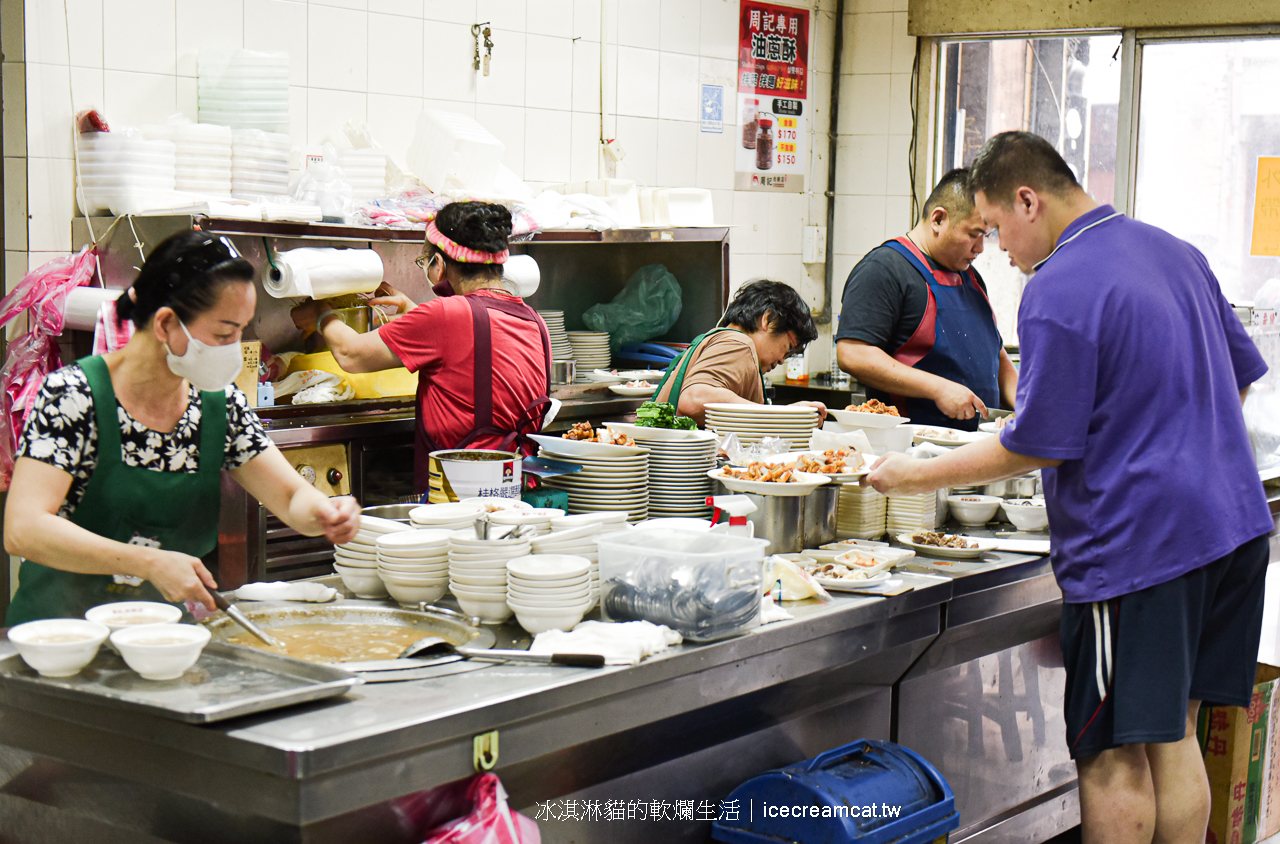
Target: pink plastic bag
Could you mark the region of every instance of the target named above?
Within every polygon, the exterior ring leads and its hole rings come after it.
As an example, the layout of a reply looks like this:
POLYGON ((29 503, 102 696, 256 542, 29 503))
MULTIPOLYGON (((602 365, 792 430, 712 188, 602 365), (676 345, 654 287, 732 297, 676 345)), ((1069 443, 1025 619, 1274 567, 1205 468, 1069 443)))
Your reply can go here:
POLYGON ((541 838, 535 821, 510 809, 506 801, 506 794, 498 777, 490 772, 464 782, 452 783, 404 798, 398 808, 405 822, 429 829, 424 834, 424 844, 540 844, 541 838), (443 823, 445 818, 454 818, 443 823))
POLYGON ((0 329, 30 310, 31 324, 28 332, 10 343, 7 356, 0 373, 0 491, 9 488, 19 435, 45 375, 62 365, 57 343, 53 338, 62 332, 65 315, 65 299, 70 289, 90 283, 97 265, 92 250, 87 247, 74 257, 55 259, 29 272, 15 288, 0 301, 0 329))

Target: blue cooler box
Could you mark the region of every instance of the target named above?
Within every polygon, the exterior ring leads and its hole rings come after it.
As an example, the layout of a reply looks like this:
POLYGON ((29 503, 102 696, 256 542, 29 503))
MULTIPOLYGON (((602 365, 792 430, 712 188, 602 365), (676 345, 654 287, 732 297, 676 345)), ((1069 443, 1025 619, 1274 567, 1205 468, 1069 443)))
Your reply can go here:
POLYGON ((712 839, 733 844, 912 844, 946 841, 947 833, 958 826, 959 816, 950 787, 934 767, 911 750, 890 742, 860 740, 797 764, 754 777, 735 789, 721 805, 736 807, 737 820, 719 819, 712 824, 712 839))

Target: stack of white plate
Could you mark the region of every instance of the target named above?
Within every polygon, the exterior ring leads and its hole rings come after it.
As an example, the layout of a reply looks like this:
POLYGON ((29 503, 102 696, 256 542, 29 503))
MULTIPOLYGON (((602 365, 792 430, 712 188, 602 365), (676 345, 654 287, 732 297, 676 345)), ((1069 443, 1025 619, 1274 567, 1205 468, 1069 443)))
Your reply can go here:
POLYGON ((931 530, 940 525, 937 507, 938 497, 935 492, 914 495, 888 496, 886 511, 886 529, 891 535, 922 530, 931 530))
POLYGON ((886 532, 887 497, 877 492, 873 488, 860 486, 857 481, 841 484, 837 516, 837 536, 842 539, 877 539, 886 532))
POLYGON ((77 136, 76 145, 79 185, 77 196, 82 213, 88 216, 107 212, 118 215, 139 213, 150 209, 175 206, 176 148, 173 142, 165 140, 146 141, 136 129, 117 132, 84 133, 77 136))
POLYGON ((376 543, 377 571, 391 597, 401 604, 414 605, 420 602, 432 603, 442 597, 449 584, 448 542, 452 531, 420 529, 388 533, 379 536, 376 543))
POLYGON ((735 433, 742 444, 755 443, 766 437, 779 437, 790 441, 792 451, 807 449, 813 429, 818 426, 818 412, 813 408, 790 405, 761 405, 723 402, 706 404, 705 427, 721 434, 735 433))
POLYGON ((706 475, 708 471, 715 468, 717 443, 714 434, 708 431, 650 428, 638 426, 626 426, 626 432, 640 446, 649 449, 649 518, 672 517, 699 517, 711 515, 711 508, 706 505, 706 497, 714 493, 715 481, 706 475))
POLYGON ((356 535, 350 542, 334 546, 334 569, 342 578, 344 585, 360 598, 385 598, 388 593, 378 573, 377 541, 384 535, 412 530, 409 526, 393 520, 364 516, 356 535))
POLYGON ((510 560, 507 565, 507 603, 514 612, 520 625, 533 635, 552 629, 569 630, 581 620, 583 616, 596 602, 591 575, 592 563, 582 556, 559 554, 535 554, 510 560))
POLYGON ((258 129, 270 132, 287 132, 289 128, 289 55, 284 52, 236 51, 201 51, 198 63, 198 109, 200 122, 226 125, 238 129, 258 129))
POLYGON ((492 540, 484 540, 477 538, 473 527, 452 532, 448 549, 449 573, 449 589, 454 595, 463 611, 486 622, 499 623, 510 617, 512 612, 506 603, 506 565, 508 560, 529 554, 532 546, 527 538, 492 540))
POLYGON ((566 491, 569 499, 568 512, 574 514, 626 510, 630 521, 638 522, 648 518, 649 496, 649 453, 646 449, 560 439, 535 435, 542 447, 539 454, 550 459, 569 461, 583 466, 581 472, 544 478, 543 485, 566 491))
POLYGON ((551 520, 565 515, 565 511, 555 508, 531 508, 527 510, 509 510, 494 512, 489 515, 490 528, 491 534, 505 535, 516 527, 527 526, 523 537, 530 538, 552 533, 551 520))
POLYGON ((551 340, 553 360, 560 361, 574 360, 573 348, 571 344, 565 328, 563 311, 557 310, 538 310, 547 326, 551 340))
POLYGON ((344 149, 337 152, 337 166, 342 172, 345 180, 351 187, 353 201, 363 202, 375 199, 386 195, 386 183, 387 155, 385 151, 380 149, 344 149))
POLYGON ((232 194, 238 198, 250 198, 258 196, 271 196, 287 194, 290 175, 289 161, 290 153, 290 140, 287 134, 268 133, 255 129, 241 129, 234 132, 232 146, 232 194))
POLYGON ((473 502, 452 502, 426 505, 409 510, 409 517, 413 527, 455 530, 474 527, 475 520, 488 512, 484 504, 473 502))
POLYGON ((572 349, 572 356, 576 363, 577 370, 585 371, 600 368, 608 369, 611 362, 610 339, 608 332, 578 331, 571 331, 566 333, 572 349))

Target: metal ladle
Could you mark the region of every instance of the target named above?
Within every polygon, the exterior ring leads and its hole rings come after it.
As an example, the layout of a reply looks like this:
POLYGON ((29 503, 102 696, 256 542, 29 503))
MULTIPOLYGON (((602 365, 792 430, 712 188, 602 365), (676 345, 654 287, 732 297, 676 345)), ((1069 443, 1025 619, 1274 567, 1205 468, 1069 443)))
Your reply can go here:
POLYGON ((552 664, 592 668, 604 667, 605 659, 602 654, 533 654, 523 650, 481 649, 457 646, 438 636, 429 636, 410 644, 396 658, 402 658, 438 655, 457 655, 465 658, 499 662, 515 662, 546 665, 552 664))
POLYGON ((231 604, 222 593, 216 590, 209 590, 217 607, 224 612, 243 628, 270 647, 281 648, 281 644, 256 625, 236 606, 231 604))

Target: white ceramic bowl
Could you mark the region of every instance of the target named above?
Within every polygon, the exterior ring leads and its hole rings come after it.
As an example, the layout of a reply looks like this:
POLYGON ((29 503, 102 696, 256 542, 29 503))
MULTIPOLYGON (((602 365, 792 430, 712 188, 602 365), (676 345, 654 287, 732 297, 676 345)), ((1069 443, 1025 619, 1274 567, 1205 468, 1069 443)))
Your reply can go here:
POLYGON ((520 626, 533 635, 553 629, 569 630, 582 619, 590 605, 585 600, 576 607, 548 609, 520 607, 513 609, 520 626))
POLYGON ((87 620, 103 624, 111 631, 128 627, 177 623, 182 617, 182 610, 176 606, 157 602, 128 601, 104 604, 93 607, 84 614, 87 620))
POLYGON ((385 586, 391 598, 401 604, 408 605, 415 605, 421 602, 433 603, 441 598, 447 590, 447 581, 433 584, 422 584, 412 585, 395 581, 386 581, 385 586))
POLYGON ((388 593, 376 568, 355 568, 335 563, 334 567, 336 572, 340 575, 345 586, 359 598, 374 599, 386 597, 388 593))
POLYGON ((495 623, 501 623, 511 617, 513 610, 506 604, 505 591, 502 595, 494 596, 486 596, 482 598, 473 597, 469 594, 461 596, 455 589, 454 593, 460 607, 466 615, 478 617, 484 622, 495 623))
POLYGON ((1048 521, 1047 510, 1042 499, 1010 499, 1003 502, 1003 509, 1006 516, 1013 525, 1022 531, 1034 531, 1043 530, 1048 527, 1048 521))
POLYGON ((575 594, 560 596, 553 596, 543 597, 513 590, 508 590, 507 598, 508 604, 514 608, 535 609, 571 609, 589 603, 591 594, 589 589, 583 589, 575 594))
POLYGON ((961 524, 968 526, 981 526, 992 520, 1001 507, 1002 499, 996 496, 971 494, 949 495, 947 499, 951 515, 961 524))
POLYGON ((146 679, 155 680, 170 680, 178 678, 196 662, 211 637, 208 628, 191 624, 154 625, 118 630, 111 634, 111 641, 130 668, 146 679))
POLYGON ((450 581, 464 587, 506 587, 508 581, 506 575, 486 575, 482 576, 458 574, 449 576, 450 581))
POLYGON ((420 574, 380 570, 379 575, 384 583, 395 582, 412 585, 420 584, 447 583, 449 579, 448 572, 420 574))
POLYGON ((387 561, 380 561, 377 567, 378 570, 396 573, 418 575, 433 575, 448 576, 448 566, 447 561, 440 564, 422 565, 412 564, 400 565, 391 563, 387 561))
POLYGON ((8 637, 26 663, 44 677, 64 677, 76 674, 95 657, 100 646, 111 632, 106 625, 93 621, 78 619, 46 619, 16 625, 9 630, 8 637))

